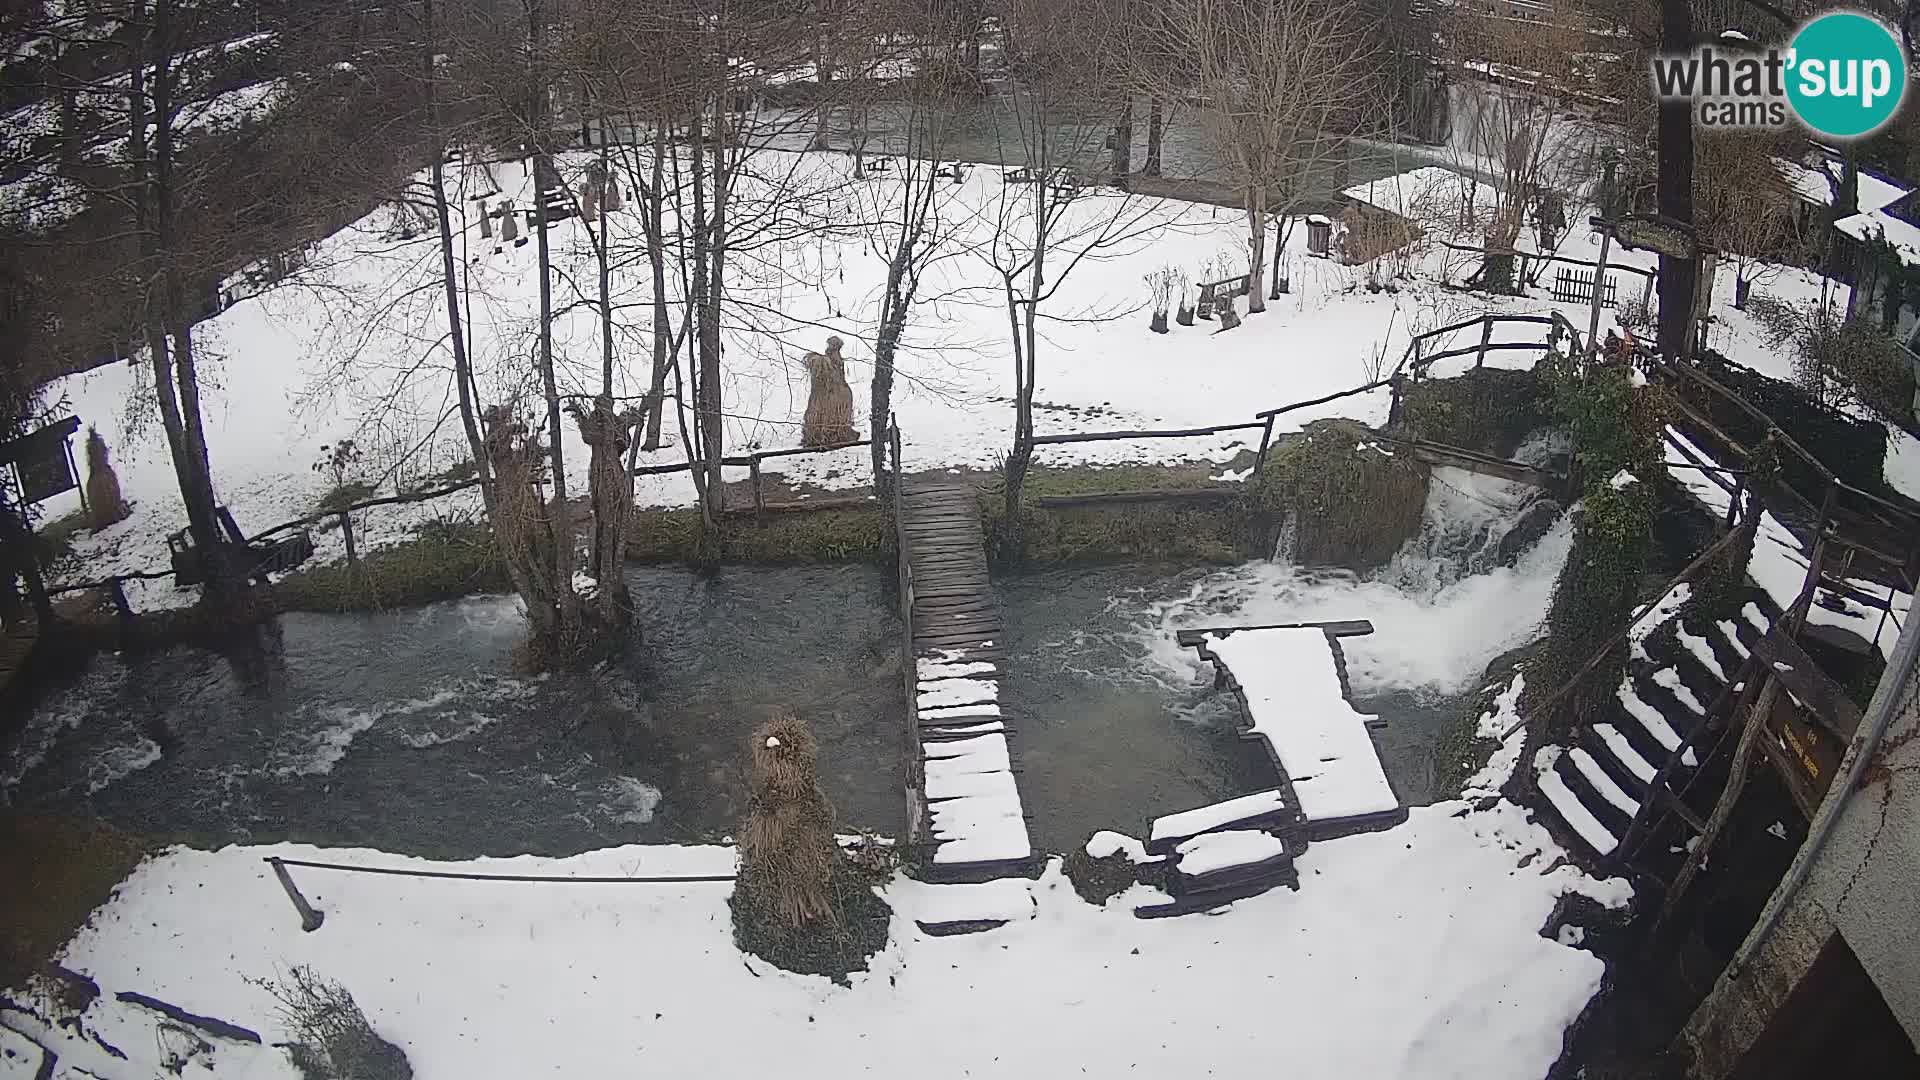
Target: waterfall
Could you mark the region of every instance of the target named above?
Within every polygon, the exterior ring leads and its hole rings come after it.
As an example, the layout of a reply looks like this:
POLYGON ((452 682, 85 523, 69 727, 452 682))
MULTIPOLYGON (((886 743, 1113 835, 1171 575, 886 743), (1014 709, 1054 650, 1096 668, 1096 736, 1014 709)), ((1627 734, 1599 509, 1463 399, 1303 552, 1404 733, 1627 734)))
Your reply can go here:
POLYGON ((1276 537, 1270 560, 1275 563, 1290 565, 1295 563, 1297 556, 1299 525, 1297 512, 1290 508, 1286 512, 1281 526, 1276 537))

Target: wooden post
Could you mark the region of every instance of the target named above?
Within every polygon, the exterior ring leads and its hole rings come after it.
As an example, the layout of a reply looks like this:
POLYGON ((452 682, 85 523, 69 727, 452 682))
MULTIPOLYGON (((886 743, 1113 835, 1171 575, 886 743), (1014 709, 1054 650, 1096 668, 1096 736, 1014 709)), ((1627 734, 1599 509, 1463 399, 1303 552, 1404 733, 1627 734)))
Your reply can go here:
POLYGON ((1275 423, 1275 416, 1270 414, 1266 418, 1261 442, 1257 452, 1254 466, 1253 479, 1257 486, 1264 471, 1264 463, 1271 446, 1275 423))
POLYGON ((110 595, 118 617, 124 622, 132 619, 133 613, 125 592, 123 579, 116 576, 108 580, 110 595))
POLYGON ((91 519, 91 511, 87 494, 86 477, 80 474, 75 463, 71 446, 70 437, 62 439, 63 450, 70 474, 75 477, 82 510, 84 515, 91 519))
POLYGON ((339 514, 348 562, 352 564, 357 562, 357 555, 352 521, 350 512, 343 511, 339 514))
POLYGON ((1482 335, 1480 344, 1477 352, 1474 366, 1476 371, 1481 370, 1483 366, 1487 348, 1490 343, 1494 321, 1494 316, 1485 316, 1482 322, 1482 335))
POLYGON ((1726 783, 1707 822, 1707 827, 1698 837, 1668 892, 1655 925, 1655 933, 1665 923, 1711 851, 1728 820, 1742 791, 1763 735, 1763 730, 1780 688, 1778 677, 1769 674, 1761 691, 1747 715, 1726 783))
POLYGON ((757 526, 764 526, 765 503, 761 480, 761 459, 757 454, 749 458, 750 479, 755 513, 755 521, 757 526))
POLYGON ((324 922, 324 913, 312 907, 293 882, 285 866, 278 857, 269 857, 268 861, 288 897, 301 917, 303 931, 311 932, 319 928, 324 922))
POLYGON ((1598 346, 1598 332, 1607 265, 1613 229, 1610 224, 1601 230, 1602 237, 1600 251, 1594 273, 1593 290, 1590 302, 1590 316, 1587 347, 1587 358, 1591 360, 1598 346))
POLYGON ((1735 475, 1735 482, 1731 500, 1725 520, 1726 527, 1730 529, 1734 527, 1739 515, 1746 482, 1746 472, 1740 472, 1735 475))

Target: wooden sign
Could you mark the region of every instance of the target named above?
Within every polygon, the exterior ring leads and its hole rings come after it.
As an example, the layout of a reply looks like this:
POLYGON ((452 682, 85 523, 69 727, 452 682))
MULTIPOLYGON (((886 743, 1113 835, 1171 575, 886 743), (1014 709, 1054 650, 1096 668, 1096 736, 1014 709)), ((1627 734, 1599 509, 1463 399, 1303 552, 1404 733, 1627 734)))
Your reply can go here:
POLYGON ((79 418, 70 417, 21 437, 0 444, 0 465, 13 465, 24 504, 30 505, 79 487, 68 440, 79 427, 79 418))
POLYGON ((1688 230, 1677 224, 1653 218, 1629 218, 1616 223, 1614 231, 1623 244, 1630 248, 1647 249, 1675 259, 1692 260, 1699 257, 1700 245, 1688 230))

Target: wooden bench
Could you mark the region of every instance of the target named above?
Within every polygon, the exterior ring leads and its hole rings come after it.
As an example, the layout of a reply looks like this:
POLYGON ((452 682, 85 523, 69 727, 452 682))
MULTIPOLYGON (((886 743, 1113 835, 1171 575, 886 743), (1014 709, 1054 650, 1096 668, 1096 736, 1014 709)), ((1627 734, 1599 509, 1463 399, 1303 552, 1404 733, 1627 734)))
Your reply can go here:
POLYGON ((1243 274, 1212 282, 1202 283, 1199 287, 1199 297, 1195 315, 1201 318, 1211 318, 1216 304, 1220 298, 1248 295, 1250 291, 1250 274, 1243 274))

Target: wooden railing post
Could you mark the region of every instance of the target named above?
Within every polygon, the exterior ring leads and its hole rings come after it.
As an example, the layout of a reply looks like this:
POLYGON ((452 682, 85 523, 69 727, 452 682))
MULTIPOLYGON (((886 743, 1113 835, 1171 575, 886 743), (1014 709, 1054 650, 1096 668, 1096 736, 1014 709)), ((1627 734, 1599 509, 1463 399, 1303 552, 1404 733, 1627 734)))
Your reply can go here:
POLYGON ((761 466, 761 458, 757 455, 753 455, 749 461, 750 481, 754 505, 755 519, 756 526, 764 526, 765 503, 762 485, 761 466))
POLYGON ((132 621, 133 613, 124 588, 124 579, 116 576, 110 579, 108 583, 110 594, 117 616, 123 624, 132 621))
POLYGON ((343 511, 339 514, 348 563, 352 564, 357 562, 357 554, 351 512, 343 511))
POLYGON ((1490 341, 1495 320, 1494 316, 1489 315, 1482 321, 1482 332, 1480 345, 1476 355, 1474 368, 1477 372, 1483 367, 1486 353, 1490 341))
POLYGON ((1270 449, 1275 427, 1275 415, 1268 415, 1265 419, 1262 438, 1256 457, 1253 469, 1252 479, 1254 486, 1258 486, 1264 473, 1264 464, 1268 453, 1270 449))
POLYGON ((311 932, 319 928, 324 922, 324 913, 312 907, 293 882, 288 871, 279 858, 270 858, 269 861, 280 884, 301 917, 303 931, 311 932))

